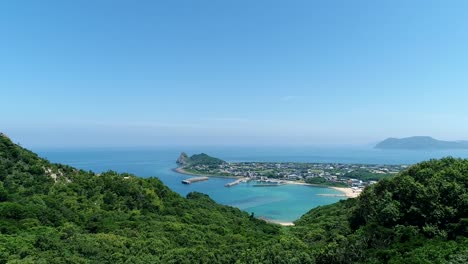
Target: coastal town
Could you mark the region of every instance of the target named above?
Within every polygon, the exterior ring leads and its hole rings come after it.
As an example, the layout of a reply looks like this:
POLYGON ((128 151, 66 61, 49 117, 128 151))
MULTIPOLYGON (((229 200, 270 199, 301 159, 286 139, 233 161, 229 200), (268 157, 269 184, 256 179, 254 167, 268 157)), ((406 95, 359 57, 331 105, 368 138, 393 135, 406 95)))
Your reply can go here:
POLYGON ((368 164, 323 163, 270 162, 228 162, 203 154, 194 155, 189 157, 183 152, 177 162, 180 166, 178 172, 201 176, 235 177, 264 184, 272 185, 284 183, 303 183, 321 185, 335 187, 350 187, 358 191, 369 185, 376 183, 380 179, 394 175, 409 167, 406 165, 390 165, 368 164))

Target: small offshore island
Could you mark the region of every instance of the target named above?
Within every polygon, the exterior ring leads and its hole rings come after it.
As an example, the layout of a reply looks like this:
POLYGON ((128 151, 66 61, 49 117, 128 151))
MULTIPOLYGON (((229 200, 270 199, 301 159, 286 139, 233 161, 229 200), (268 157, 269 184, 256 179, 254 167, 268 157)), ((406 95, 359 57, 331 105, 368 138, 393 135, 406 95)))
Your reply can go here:
POLYGON ((341 196, 351 198, 357 197, 366 186, 371 185, 383 178, 395 175, 408 167, 408 165, 386 165, 364 164, 322 163, 273 162, 227 162, 218 158, 212 157, 204 153, 193 155, 189 157, 185 152, 182 152, 176 162, 180 166, 174 170, 179 173, 198 176, 181 182, 187 184, 200 181, 208 180, 208 177, 231 177, 237 179, 224 187, 231 187, 242 182, 254 182, 254 187, 269 187, 280 186, 286 184, 297 184, 332 188, 345 193, 341 196))

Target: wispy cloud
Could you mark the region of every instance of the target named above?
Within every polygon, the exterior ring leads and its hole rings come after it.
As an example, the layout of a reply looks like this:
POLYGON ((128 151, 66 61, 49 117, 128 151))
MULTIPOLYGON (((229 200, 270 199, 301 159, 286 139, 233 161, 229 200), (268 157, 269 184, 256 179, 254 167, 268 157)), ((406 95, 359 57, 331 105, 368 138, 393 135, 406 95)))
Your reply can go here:
POLYGON ((221 122, 249 122, 250 120, 246 118, 238 117, 218 117, 216 118, 211 118, 203 119, 204 121, 221 122))
POLYGON ((280 98, 282 102, 283 101, 291 101, 296 100, 300 98, 299 96, 287 95, 289 96, 284 96, 280 98))

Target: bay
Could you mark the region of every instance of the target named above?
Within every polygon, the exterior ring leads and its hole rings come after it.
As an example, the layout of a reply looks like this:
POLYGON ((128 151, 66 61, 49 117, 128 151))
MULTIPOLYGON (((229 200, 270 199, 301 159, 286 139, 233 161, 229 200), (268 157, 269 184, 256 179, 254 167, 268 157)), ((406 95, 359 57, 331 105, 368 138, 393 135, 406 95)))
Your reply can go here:
POLYGON ((211 178, 207 181, 187 185, 181 184, 182 180, 191 177, 172 171, 176 166, 175 161, 181 152, 185 150, 189 155, 203 152, 230 162, 249 161, 282 162, 302 162, 372 164, 412 164, 433 158, 439 158, 447 156, 461 157, 468 158, 468 150, 418 151, 396 150, 378 150, 370 148, 345 147, 339 148, 307 147, 235 147, 229 146, 189 147, 179 146, 169 147, 120 148, 54 149, 38 149, 34 150, 52 162, 61 163, 82 169, 97 172, 112 170, 119 172, 128 172, 141 177, 157 177, 161 180, 171 189, 184 196, 193 191, 201 192, 207 194, 218 203, 237 207, 256 216, 276 221, 287 222, 294 221, 309 210, 318 206, 334 203, 343 198, 330 196, 320 196, 316 194, 342 194, 335 190, 327 188, 293 185, 287 185, 272 187, 254 187, 246 182, 230 188, 223 187, 227 183, 234 180, 226 178, 211 178))

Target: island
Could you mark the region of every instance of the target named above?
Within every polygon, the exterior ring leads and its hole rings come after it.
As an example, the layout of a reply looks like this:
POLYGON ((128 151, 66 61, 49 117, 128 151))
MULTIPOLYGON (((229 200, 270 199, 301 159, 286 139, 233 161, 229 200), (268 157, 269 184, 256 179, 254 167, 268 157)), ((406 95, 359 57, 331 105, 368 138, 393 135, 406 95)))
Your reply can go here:
POLYGON ((197 176, 210 177, 227 177, 238 178, 234 182, 226 184, 226 187, 230 187, 242 182, 253 181, 255 187, 276 186, 280 186, 284 184, 300 184, 330 187, 344 192, 347 197, 354 197, 365 187, 373 184, 383 178, 392 176, 397 174, 408 167, 408 165, 355 164, 335 163, 310 163, 288 162, 227 162, 218 158, 212 157, 204 153, 190 156, 183 152, 176 161, 179 167, 175 169, 177 172, 197 176))
POLYGON ((421 150, 434 149, 438 150, 451 149, 468 149, 468 141, 448 141, 438 140, 428 136, 412 136, 414 137, 400 138, 388 138, 376 144, 375 149, 396 149, 417 150, 421 150))

